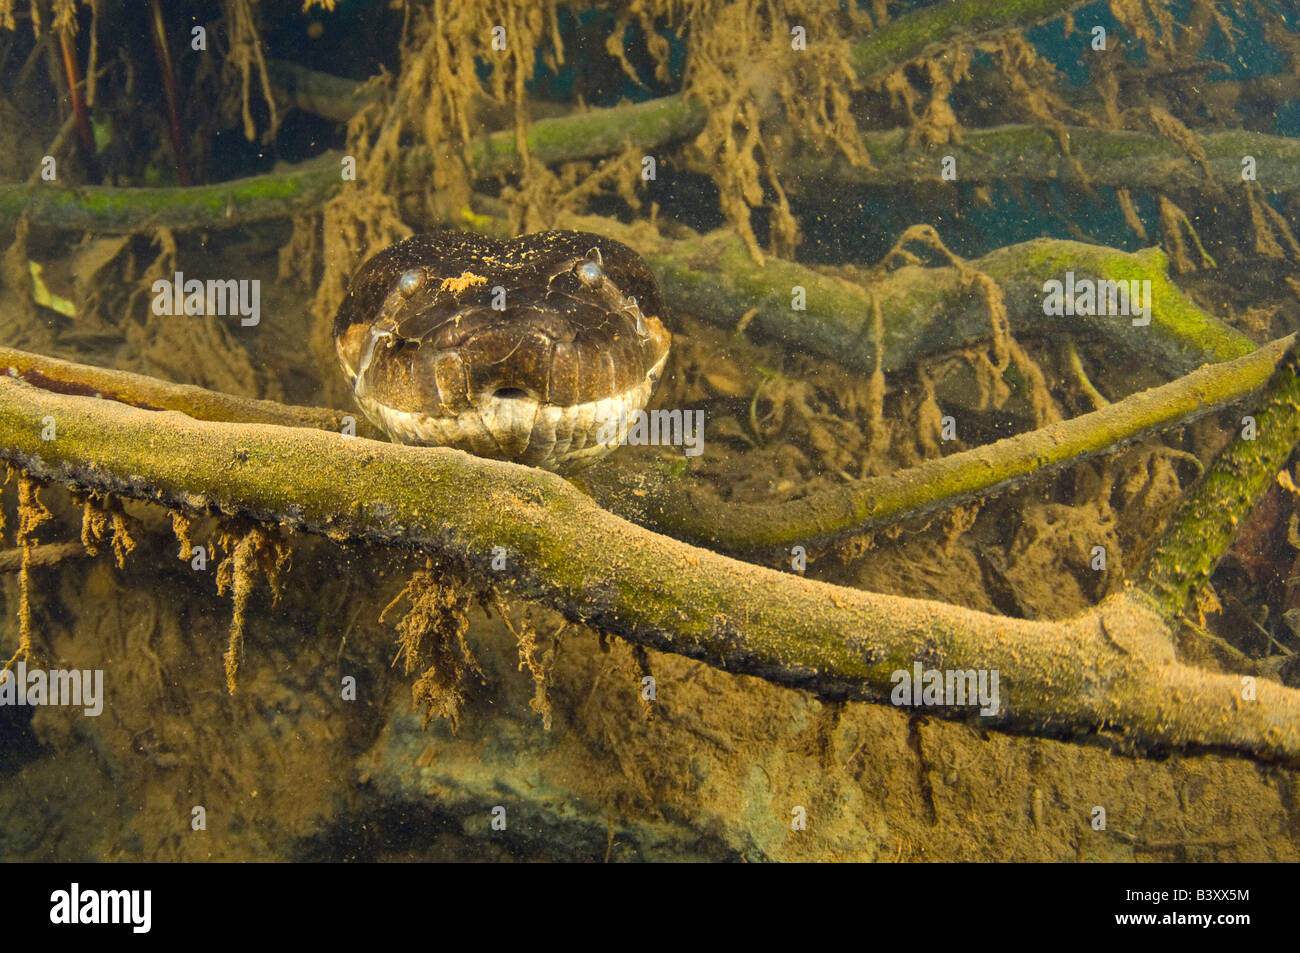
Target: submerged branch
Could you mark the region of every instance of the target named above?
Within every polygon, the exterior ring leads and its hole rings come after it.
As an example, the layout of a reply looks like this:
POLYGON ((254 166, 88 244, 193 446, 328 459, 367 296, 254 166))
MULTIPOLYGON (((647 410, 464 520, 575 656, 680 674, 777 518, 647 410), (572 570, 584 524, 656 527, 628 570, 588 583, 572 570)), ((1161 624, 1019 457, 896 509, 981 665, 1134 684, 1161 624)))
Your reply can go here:
MULTIPOLYGON (((748 326, 793 348, 834 359, 845 366, 868 373, 874 370, 876 354, 872 299, 878 301, 885 320, 882 346, 884 371, 892 373, 913 365, 918 358, 988 339, 991 325, 987 299, 964 287, 958 268, 907 265, 873 278, 868 288, 791 261, 770 258, 762 266, 753 261, 741 239, 726 231, 668 239, 649 226, 628 226, 602 218, 573 216, 564 225, 601 232, 634 247, 651 266, 672 306, 729 329, 751 308, 756 310, 748 326), (804 288, 804 309, 792 308, 793 289, 804 288)), ((1201 309, 1168 276, 1168 257, 1156 247, 1133 253, 1069 240, 1038 239, 998 249, 966 264, 968 269, 986 274, 999 284, 1013 333, 1019 336, 1059 333, 1092 336, 1138 357, 1172 376, 1208 363, 1233 359, 1255 351, 1256 343, 1201 309), (1150 325, 1134 326, 1128 316, 1044 314, 1044 283, 1063 279, 1071 271, 1076 281, 1150 281, 1150 325)))
MULTIPOLYGON (((311 209, 346 186, 340 174, 341 152, 330 152, 281 171, 213 184, 183 188, 60 187, 43 183, 0 185, 0 223, 12 224, 25 212, 33 225, 110 233, 137 232, 159 224, 177 230, 233 227, 255 221, 296 215, 311 209)), ((1135 132, 1066 127, 1072 155, 1062 154, 1055 132, 1024 124, 963 131, 963 144, 944 148, 959 159, 963 183, 1054 181, 1082 184, 1077 169, 1083 167, 1089 183, 1131 188, 1166 187, 1173 181, 1193 186, 1204 181, 1202 168, 1179 145, 1164 137, 1135 132)), ((531 157, 546 164, 607 156, 629 145, 651 151, 696 133, 702 125, 701 111, 679 95, 532 122, 525 135, 531 157)), ((858 166, 820 146, 796 140, 774 160, 791 189, 825 188, 827 183, 877 187, 939 181, 939 165, 931 152, 909 146, 907 129, 864 132, 860 138, 874 165, 858 166)), ((1292 139, 1241 130, 1197 131, 1208 165, 1222 181, 1231 181, 1244 154, 1254 156, 1266 172, 1260 183, 1273 192, 1300 191, 1300 146, 1292 139)), ((516 134, 510 129, 481 137, 470 144, 470 167, 478 178, 521 170, 516 134)), ((429 150, 415 146, 403 154, 401 180, 416 189, 425 187, 435 159, 429 150)))
POLYGON ((90 557, 82 542, 67 542, 36 545, 27 548, 19 547, 0 551, 0 573, 20 572, 26 557, 28 567, 40 567, 51 566, 70 558, 90 557))
MULTIPOLYGON (((389 445, 310 429, 213 423, 91 398, 54 394, 12 379, 0 379, 0 456, 39 479, 157 503, 176 509, 245 516, 332 536, 414 546, 450 557, 507 591, 553 606, 569 619, 650 647, 830 697, 886 702, 895 683, 892 673, 913 668, 997 670, 1001 687, 997 710, 983 724, 1030 734, 1075 736, 1115 732, 1114 741, 1131 749, 1216 748, 1267 759, 1300 760, 1300 693, 1261 680, 1256 701, 1242 703, 1239 679, 1177 664, 1162 622, 1153 611, 1123 596, 1075 619, 1057 623, 1002 618, 944 604, 845 589, 754 566, 651 533, 602 510, 562 479, 544 471, 472 457, 459 451, 389 445), (57 420, 57 440, 41 440, 42 417, 57 420), (493 571, 494 547, 505 548, 507 569, 493 571)), ((970 706, 926 709, 939 716, 966 717, 970 706)))
MULTIPOLYGON (((644 526, 710 547, 736 552, 805 545, 939 511, 971 499, 1000 492, 1088 455, 1111 452, 1146 434, 1182 424, 1241 399, 1263 386, 1292 337, 1265 346, 1235 361, 1205 367, 1167 385, 1145 391, 1085 415, 886 475, 822 490, 788 502, 736 503, 703 497, 684 484, 650 477, 628 482, 611 471, 594 471, 583 480, 603 506, 644 526)), ((58 360, 14 349, 0 348, 0 366, 15 378, 56 393, 101 397, 147 409, 178 411, 199 420, 271 424, 342 433, 345 418, 352 417, 357 434, 378 437, 376 429, 362 416, 325 408, 299 407, 240 397, 120 371, 58 360)))
POLYGON ((198 419, 216 422, 254 422, 295 427, 308 427, 341 433, 349 416, 355 421, 355 432, 363 436, 374 436, 378 432, 359 414, 323 408, 292 406, 272 401, 240 397, 191 385, 179 384, 135 373, 66 361, 16 349, 0 347, 0 372, 51 392, 103 398, 151 410, 173 410, 198 419))
MULTIPOLYGON (((1249 422, 1242 420, 1243 430, 1207 471, 1170 520, 1167 531, 1149 555, 1138 576, 1137 585, 1150 596, 1162 618, 1171 623, 1180 615, 1191 593, 1205 584, 1252 510, 1300 442, 1300 363, 1293 348, 1288 347, 1269 384, 1261 403, 1249 422)), ((1292 344, 1295 336, 1279 344, 1292 344)))
POLYGON ((851 61, 860 78, 874 77, 903 63, 941 49, 958 36, 968 38, 1014 28, 1027 28, 1084 5, 1083 0, 956 0, 931 4, 898 17, 869 34, 853 46, 851 61))
POLYGON ((1204 168, 1209 167, 1219 182, 1240 181, 1242 156, 1254 156, 1260 164, 1262 186, 1274 192, 1300 191, 1300 142, 1292 138, 1236 129, 1195 130, 1194 141, 1205 153, 1204 167, 1190 156, 1185 146, 1167 137, 1134 131, 1064 126, 1062 132, 1069 140, 1070 154, 1063 153, 1057 131, 1021 123, 989 128, 962 129, 961 142, 924 150, 909 143, 909 129, 865 132, 860 138, 872 161, 872 166, 855 165, 842 155, 794 137, 775 161, 791 191, 825 190, 829 184, 880 187, 929 183, 949 189, 954 183, 941 179, 940 155, 955 156, 963 185, 1009 182, 1061 182, 1077 186, 1102 185, 1135 189, 1191 188, 1207 184, 1204 168))
MULTIPOLYGON (((1264 385, 1296 338, 1292 336, 1263 347, 1236 361, 1208 366, 1164 386, 1144 391, 1088 414, 927 462, 909 469, 815 492, 799 499, 777 502, 727 502, 691 493, 681 482, 637 485, 632 489, 597 482, 604 504, 660 531, 732 552, 807 545, 850 532, 867 530, 955 506, 964 501, 1000 492, 1089 456, 1113 451, 1149 433, 1181 425, 1241 400, 1264 385)), ((1247 453, 1264 453, 1265 443, 1282 462, 1297 438, 1295 422, 1277 421, 1277 400, 1269 399, 1270 411, 1259 419, 1269 430, 1267 443, 1263 438, 1247 453)), ((1247 489, 1240 485, 1240 465, 1216 487, 1218 495, 1237 491, 1253 499, 1258 479, 1247 489)), ((1193 552, 1205 545, 1197 525, 1173 562, 1187 570, 1193 552)), ((1226 520, 1222 499, 1215 499, 1215 515, 1226 520)), ((1282 466, 1280 461, 1263 477, 1264 481, 1282 466)), ((1213 550, 1215 562, 1227 545, 1213 550)), ((1236 506, 1233 521, 1245 514, 1236 506)))
POLYGON ((254 221, 292 216, 319 206, 342 186, 338 153, 328 153, 283 171, 213 184, 186 187, 120 188, 101 186, 67 187, 42 183, 30 185, 0 185, 0 223, 10 225, 25 216, 32 225, 110 234, 134 233, 161 226, 180 231, 197 229, 234 227, 254 221))

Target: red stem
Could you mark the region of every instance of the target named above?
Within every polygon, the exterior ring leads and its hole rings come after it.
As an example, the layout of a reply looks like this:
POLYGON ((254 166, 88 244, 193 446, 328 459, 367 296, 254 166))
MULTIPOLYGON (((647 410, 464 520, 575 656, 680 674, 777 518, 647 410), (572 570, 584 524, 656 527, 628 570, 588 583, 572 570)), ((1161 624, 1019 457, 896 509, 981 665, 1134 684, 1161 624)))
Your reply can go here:
POLYGON ((89 180, 93 183, 98 183, 102 180, 87 106, 83 96, 73 36, 71 29, 62 29, 59 34, 63 61, 84 162, 89 180))
POLYGON ((153 23, 152 35, 168 107, 170 135, 179 179, 182 186, 190 186, 193 182, 186 151, 176 88, 170 55, 167 45, 164 23, 158 0, 151 0, 153 23))

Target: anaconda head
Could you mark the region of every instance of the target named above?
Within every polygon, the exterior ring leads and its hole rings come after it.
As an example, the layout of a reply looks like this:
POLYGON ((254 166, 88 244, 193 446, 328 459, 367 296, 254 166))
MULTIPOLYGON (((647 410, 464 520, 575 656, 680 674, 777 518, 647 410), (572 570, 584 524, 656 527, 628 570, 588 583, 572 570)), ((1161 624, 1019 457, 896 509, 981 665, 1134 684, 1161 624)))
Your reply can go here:
POLYGON ((333 323, 336 350, 362 411, 396 442, 450 447, 558 471, 570 471, 592 463, 623 441, 628 427, 648 401, 667 360, 671 337, 661 321, 665 306, 654 277, 636 252, 609 238, 577 231, 547 231, 502 242, 466 233, 444 231, 403 240, 369 259, 357 272, 333 323))

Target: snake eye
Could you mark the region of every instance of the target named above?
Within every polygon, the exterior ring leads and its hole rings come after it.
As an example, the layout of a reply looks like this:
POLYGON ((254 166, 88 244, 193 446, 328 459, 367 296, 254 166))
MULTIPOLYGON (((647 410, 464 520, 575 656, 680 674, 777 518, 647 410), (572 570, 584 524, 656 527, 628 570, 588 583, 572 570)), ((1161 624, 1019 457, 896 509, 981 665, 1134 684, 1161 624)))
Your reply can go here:
POLYGON ((403 296, 408 298, 415 294, 423 284, 424 280, 424 276, 422 270, 418 269, 409 269, 401 274, 398 285, 399 289, 403 296))
POLYGON ((578 264, 575 270, 578 279, 586 286, 593 289, 600 287, 604 280, 604 272, 599 262, 594 260, 585 260, 578 264))

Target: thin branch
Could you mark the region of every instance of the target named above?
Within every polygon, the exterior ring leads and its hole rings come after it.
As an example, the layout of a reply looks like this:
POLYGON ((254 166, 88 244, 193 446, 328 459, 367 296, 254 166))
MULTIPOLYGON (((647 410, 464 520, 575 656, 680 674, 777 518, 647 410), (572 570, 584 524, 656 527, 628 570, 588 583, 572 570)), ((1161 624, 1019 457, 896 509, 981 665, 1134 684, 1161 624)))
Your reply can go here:
POLYGON ((378 432, 358 413, 321 408, 291 406, 272 401, 240 397, 191 385, 178 384, 143 375, 107 368, 70 362, 16 349, 0 347, 0 372, 51 392, 103 398, 151 410, 170 410, 208 421, 256 422, 343 432, 347 417, 353 418, 355 432, 363 436, 375 436, 378 432))
MULTIPOLYGON (((594 474, 590 479, 605 505, 659 531, 734 553, 806 545, 950 508, 970 499, 996 494, 1091 455, 1109 453, 1145 435, 1184 424, 1239 401, 1264 385, 1295 338, 1291 335, 1234 361, 1205 367, 1167 385, 1142 392, 1088 414, 931 461, 903 471, 831 487, 791 501, 727 502, 692 493, 679 481, 639 481, 631 488, 594 474)), ((1269 463, 1259 463, 1265 470, 1300 437, 1293 422, 1284 426, 1266 413, 1260 424, 1269 426, 1269 463)), ((1186 571, 1191 554, 1207 547, 1196 524, 1174 563, 1186 571)), ((1220 518, 1245 518, 1241 506, 1225 512, 1220 498, 1210 511, 1220 518)), ((1242 489, 1235 474, 1216 490, 1221 497, 1230 487, 1248 495, 1255 491, 1242 489)), ((1244 452, 1264 454, 1264 440, 1244 452)), ((1213 562, 1227 548, 1213 549, 1213 562)), ((1281 467, 1279 461, 1264 479, 1281 467)))
MULTIPOLYGON (((51 566, 70 558, 80 558, 90 556, 81 542, 66 542, 32 546, 27 552, 29 566, 51 566)), ((22 569, 24 557, 24 547, 0 550, 0 573, 18 572, 22 569)))
MULTIPOLYGON (((1182 613, 1190 593, 1204 585, 1260 498, 1284 466, 1300 439, 1300 363, 1293 348, 1287 348, 1260 404, 1229 447, 1223 451, 1175 512, 1163 537, 1151 551, 1135 582, 1149 595, 1162 618, 1171 623, 1182 613)), ((1278 344, 1293 343, 1295 336, 1278 344)))

